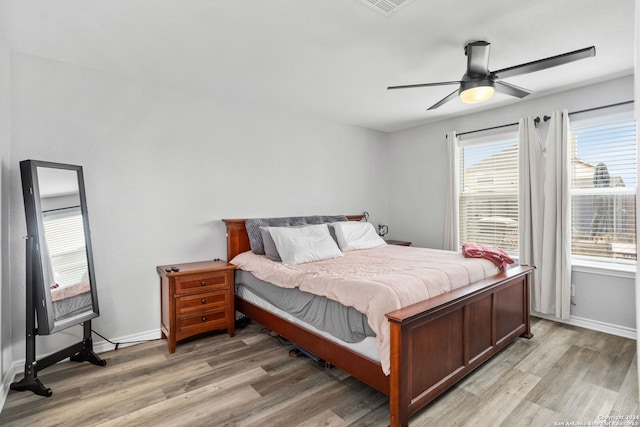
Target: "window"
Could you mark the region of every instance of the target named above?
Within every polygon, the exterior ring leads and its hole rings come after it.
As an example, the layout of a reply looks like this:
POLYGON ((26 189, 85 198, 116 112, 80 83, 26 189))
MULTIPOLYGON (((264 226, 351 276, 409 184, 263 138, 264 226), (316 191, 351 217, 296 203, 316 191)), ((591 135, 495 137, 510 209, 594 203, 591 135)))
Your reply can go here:
POLYGON ((459 230, 461 243, 471 242, 498 247, 510 254, 518 255, 518 143, 517 134, 494 136, 489 140, 476 140, 462 141, 459 150, 460 171, 459 182, 459 230))
POLYGON ((87 270, 87 263, 83 219, 82 214, 79 207, 43 212, 44 226, 48 251, 51 264, 50 268, 53 273, 52 281, 62 287, 75 284, 81 281, 87 270))
POLYGON ((636 125, 632 118, 611 118, 607 119, 571 120, 572 137, 570 154, 571 162, 571 173, 570 178, 572 209, 572 256, 594 261, 621 262, 636 260, 636 125))

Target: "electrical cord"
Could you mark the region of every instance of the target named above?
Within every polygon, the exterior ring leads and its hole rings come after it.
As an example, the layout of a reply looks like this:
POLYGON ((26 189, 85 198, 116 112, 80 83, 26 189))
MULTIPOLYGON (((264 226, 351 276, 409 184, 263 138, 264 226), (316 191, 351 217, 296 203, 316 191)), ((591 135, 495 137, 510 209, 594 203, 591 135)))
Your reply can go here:
POLYGON ((288 340, 275 332, 267 328, 262 327, 261 332, 262 332, 273 338, 275 338, 278 340, 279 344, 285 346, 292 345, 292 343, 288 340))
POLYGON ((134 341, 118 342, 114 342, 105 337, 96 331, 92 329, 92 333, 96 334, 97 335, 109 343, 115 345, 115 346, 114 350, 118 350, 119 346, 122 344, 136 344, 146 342, 153 341, 156 339, 142 340, 134 341))

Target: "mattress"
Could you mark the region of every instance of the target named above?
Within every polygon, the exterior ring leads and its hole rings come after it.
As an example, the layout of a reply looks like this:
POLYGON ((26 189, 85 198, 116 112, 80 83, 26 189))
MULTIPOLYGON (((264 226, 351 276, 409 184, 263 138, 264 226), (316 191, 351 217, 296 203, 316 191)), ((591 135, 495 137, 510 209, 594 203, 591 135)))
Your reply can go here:
POLYGON ((52 302, 54 313, 54 318, 56 321, 66 319, 88 311, 93 311, 91 292, 85 292, 80 294, 55 301, 52 302))

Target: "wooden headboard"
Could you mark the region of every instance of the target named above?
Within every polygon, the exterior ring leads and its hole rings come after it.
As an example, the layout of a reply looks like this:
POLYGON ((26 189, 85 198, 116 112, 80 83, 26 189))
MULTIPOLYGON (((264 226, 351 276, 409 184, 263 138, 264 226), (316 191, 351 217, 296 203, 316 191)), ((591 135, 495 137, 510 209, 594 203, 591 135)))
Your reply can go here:
MULTIPOLYGON (((221 219, 226 224, 227 232, 227 260, 229 261, 239 254, 250 250, 249 238, 246 230, 245 223, 246 219, 221 219)), ((360 214, 358 215, 345 215, 349 221, 360 221, 364 218, 364 214, 360 214)))

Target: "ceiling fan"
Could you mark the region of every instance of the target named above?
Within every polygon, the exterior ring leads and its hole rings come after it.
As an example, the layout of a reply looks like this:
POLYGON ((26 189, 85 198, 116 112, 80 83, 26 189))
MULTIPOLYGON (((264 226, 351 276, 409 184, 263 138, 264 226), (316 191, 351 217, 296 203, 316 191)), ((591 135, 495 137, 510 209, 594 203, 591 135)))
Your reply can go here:
POLYGON ((452 100, 459 95, 462 101, 466 103, 479 103, 489 100, 496 91, 520 98, 529 95, 533 91, 502 81, 503 78, 534 72, 554 67, 585 58, 595 56, 595 46, 589 47, 526 63, 493 71, 488 70, 490 43, 485 41, 469 42, 465 47, 465 54, 467 58, 467 68, 466 72, 459 81, 451 81, 395 86, 391 86, 386 89, 399 89, 446 85, 460 85, 457 89, 427 109, 433 110, 452 100))

